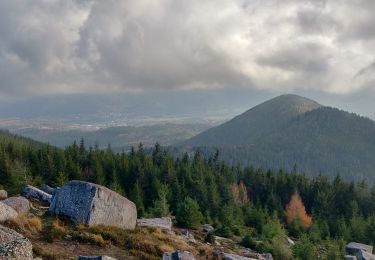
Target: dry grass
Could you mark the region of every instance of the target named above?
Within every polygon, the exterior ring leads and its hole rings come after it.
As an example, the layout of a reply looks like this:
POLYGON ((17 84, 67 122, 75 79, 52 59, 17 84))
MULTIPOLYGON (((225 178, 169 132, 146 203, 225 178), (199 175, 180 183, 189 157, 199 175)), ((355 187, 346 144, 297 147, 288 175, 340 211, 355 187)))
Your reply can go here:
POLYGON ((55 219, 49 226, 45 228, 44 233, 44 240, 51 243, 57 239, 63 239, 68 233, 67 229, 66 229, 64 224, 61 220, 57 219, 55 219))
POLYGON ((94 244, 92 245, 97 245, 101 247, 106 247, 110 245, 111 243, 112 242, 108 240, 104 240, 101 234, 94 234, 86 232, 73 232, 72 236, 73 240, 80 242, 94 244))
POLYGON ((91 227, 86 227, 81 225, 77 228, 82 232, 86 232, 101 235, 104 240, 109 240, 114 245, 124 247, 134 255, 141 259, 159 259, 166 252, 173 252, 177 250, 184 250, 192 252, 196 252, 194 248, 190 246, 184 241, 175 235, 173 234, 163 232, 158 229, 146 228, 131 230, 125 230, 114 227, 99 226, 91 227))
POLYGON ((32 236, 37 235, 43 230, 42 220, 38 217, 28 217, 23 215, 19 215, 18 217, 5 223, 4 224, 10 228, 11 228, 23 234, 28 237, 32 236))

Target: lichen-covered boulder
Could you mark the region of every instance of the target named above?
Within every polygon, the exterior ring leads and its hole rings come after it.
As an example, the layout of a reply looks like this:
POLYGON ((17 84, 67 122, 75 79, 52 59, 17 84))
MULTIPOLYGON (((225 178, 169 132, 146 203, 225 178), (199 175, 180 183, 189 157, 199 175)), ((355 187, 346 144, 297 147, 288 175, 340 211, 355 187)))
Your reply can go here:
POLYGON ((18 214, 23 215, 28 215, 30 210, 30 204, 29 200, 21 196, 17 196, 19 197, 10 197, 3 201, 2 202, 7 205, 11 207, 15 210, 16 210, 18 214))
POLYGON ((2 202, 0 202, 0 222, 3 222, 14 219, 18 217, 18 213, 11 207, 7 205, 2 202))
POLYGON ((2 200, 6 199, 8 195, 7 193, 8 192, 4 190, 0 190, 0 200, 2 200))
POLYGON ((31 242, 20 234, 13 230, 0 225, 0 260, 7 260, 11 259, 16 260, 32 260, 33 258, 32 246, 31 242))
POLYGON ((103 186, 87 182, 79 181, 71 181, 61 188, 56 190, 49 208, 49 212, 53 215, 66 217, 77 223, 85 224, 90 226, 95 225, 99 225, 114 226, 126 229, 134 229, 136 225, 137 215, 136 205, 132 202, 119 194, 103 186))
POLYGON ((137 222, 137 226, 142 227, 149 227, 158 228, 165 231, 171 232, 172 230, 172 222, 171 218, 167 217, 162 217, 164 218, 156 218, 142 219, 138 219, 137 222))
POLYGON ((193 255, 192 253, 185 251, 175 251, 177 252, 169 253, 164 253, 162 259, 163 260, 194 260, 196 259, 193 255))
POLYGON ((30 185, 26 185, 22 192, 22 196, 26 197, 25 198, 37 201, 48 204, 51 202, 52 196, 52 195, 45 192, 37 188, 30 185))
POLYGON ((50 185, 44 184, 43 184, 41 188, 41 190, 51 195, 52 195, 54 194, 56 189, 49 186, 50 185))

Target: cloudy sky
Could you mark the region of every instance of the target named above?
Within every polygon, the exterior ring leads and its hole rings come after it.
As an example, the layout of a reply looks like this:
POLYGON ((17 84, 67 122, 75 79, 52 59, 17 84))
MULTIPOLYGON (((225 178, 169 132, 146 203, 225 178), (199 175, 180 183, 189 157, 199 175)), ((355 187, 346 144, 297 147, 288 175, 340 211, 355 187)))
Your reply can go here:
POLYGON ((368 115, 374 110, 375 74, 375 0, 191 0, 187 1, 163 0, 1 0, 0 8, 0 97, 10 100, 22 97, 69 94, 92 94, 145 93, 173 91, 181 94, 200 91, 215 93, 228 93, 229 89, 243 90, 247 93, 266 92, 270 96, 282 93, 303 93, 322 100, 346 108, 368 115))

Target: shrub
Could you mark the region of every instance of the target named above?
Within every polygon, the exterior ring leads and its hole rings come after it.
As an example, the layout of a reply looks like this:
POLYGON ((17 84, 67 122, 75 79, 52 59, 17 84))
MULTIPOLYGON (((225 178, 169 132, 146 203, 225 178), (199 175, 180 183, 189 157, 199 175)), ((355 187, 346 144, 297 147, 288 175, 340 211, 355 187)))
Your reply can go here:
POLYGON ((257 244, 255 240, 254 240, 250 234, 248 234, 242 239, 241 244, 241 245, 247 248, 253 249, 256 250, 257 248, 257 244))
POLYGON ((294 245, 293 250, 293 254, 296 259, 312 260, 316 259, 317 251, 316 247, 315 246, 309 239, 306 235, 303 235, 299 241, 294 245))
POLYGON ((62 222, 58 219, 55 219, 50 226, 44 230, 44 240, 50 243, 57 239, 63 239, 68 233, 62 222))
POLYGON ((208 232, 205 237, 204 240, 206 243, 214 244, 215 242, 215 237, 213 233, 214 232, 208 232))

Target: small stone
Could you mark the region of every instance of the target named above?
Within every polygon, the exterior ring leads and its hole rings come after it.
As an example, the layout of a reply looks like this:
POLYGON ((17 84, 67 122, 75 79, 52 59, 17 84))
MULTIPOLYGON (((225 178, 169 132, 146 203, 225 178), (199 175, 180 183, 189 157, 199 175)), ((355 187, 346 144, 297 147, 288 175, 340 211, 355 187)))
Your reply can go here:
POLYGON ((210 232, 214 231, 214 227, 212 225, 208 224, 205 224, 201 227, 204 229, 202 230, 206 232, 210 232))
POLYGON ((162 259, 163 260, 194 260, 196 259, 193 255, 192 253, 185 251, 175 251, 177 252, 169 253, 164 253, 162 259))
POLYGON ((117 259, 107 256, 79 256, 78 260, 115 260, 117 259))
POLYGON ((8 192, 4 190, 0 190, 0 200, 2 200, 6 199, 8 195, 7 193, 8 192))
POLYGON ((142 227, 150 227, 159 228, 162 230, 170 232, 172 231, 172 222, 171 218, 168 217, 164 217, 162 218, 138 219, 137 222, 137 226, 142 227))

